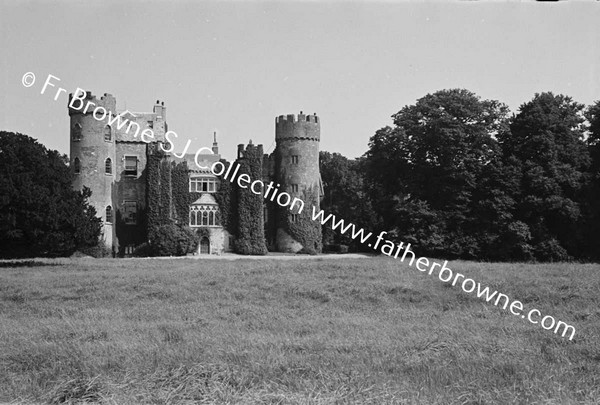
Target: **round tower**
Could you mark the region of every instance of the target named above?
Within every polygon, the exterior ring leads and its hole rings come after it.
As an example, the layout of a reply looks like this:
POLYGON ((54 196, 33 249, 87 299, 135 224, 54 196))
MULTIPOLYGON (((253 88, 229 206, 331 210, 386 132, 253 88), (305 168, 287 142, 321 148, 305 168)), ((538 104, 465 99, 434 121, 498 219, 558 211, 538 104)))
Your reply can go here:
POLYGON ((92 193, 89 202, 97 210, 97 216, 103 220, 103 231, 105 243, 108 247, 112 247, 114 238, 116 215, 116 208, 113 202, 112 193, 116 167, 115 131, 108 124, 108 112, 116 113, 116 99, 111 95, 105 93, 103 97, 97 98, 90 92, 86 92, 85 98, 81 101, 74 100, 73 107, 70 107, 73 95, 69 94, 70 138, 70 164, 74 174, 73 189, 80 190, 85 186, 91 189, 92 193), (106 111, 106 115, 103 119, 102 107, 106 111), (86 106, 89 101, 89 107, 86 111, 86 106))
POLYGON ((302 111, 297 116, 293 114, 276 117, 275 181, 280 184, 279 190, 301 199, 305 204, 301 212, 283 207, 278 207, 279 215, 277 216, 276 245, 278 251, 293 252, 304 250, 310 253, 321 253, 321 224, 312 220, 313 205, 318 212, 322 189, 319 165, 320 120, 316 114, 306 116, 302 111))

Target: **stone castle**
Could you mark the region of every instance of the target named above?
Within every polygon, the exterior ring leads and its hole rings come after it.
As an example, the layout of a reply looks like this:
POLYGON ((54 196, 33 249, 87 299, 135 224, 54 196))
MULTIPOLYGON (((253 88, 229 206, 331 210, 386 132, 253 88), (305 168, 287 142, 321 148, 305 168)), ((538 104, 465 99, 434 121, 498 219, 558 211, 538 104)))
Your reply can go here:
MULTIPOLYGON (((119 115, 143 129, 151 129, 154 135, 150 142, 123 127, 112 126, 93 117, 92 112, 69 107, 70 125, 70 163, 76 176, 72 186, 77 189, 87 186, 92 192, 90 203, 102 218, 104 243, 118 256, 130 256, 138 246, 148 241, 147 212, 165 209, 162 202, 152 208, 148 193, 153 184, 149 182, 148 167, 151 153, 170 140, 166 136, 168 129, 165 103, 157 101, 151 112, 124 112, 119 115)), ((259 157, 263 182, 271 181, 291 196, 310 200, 318 211, 323 189, 319 168, 320 121, 317 115, 306 115, 301 112, 297 116, 293 114, 275 118, 275 149, 270 155, 263 154, 263 145, 239 144, 235 163, 242 162, 249 156, 259 157)), ((217 254, 234 251, 240 237, 234 229, 228 229, 220 223, 220 211, 238 213, 239 207, 235 198, 218 204, 216 197, 223 180, 208 169, 199 168, 194 154, 179 155, 168 153, 166 159, 175 162, 186 161, 188 186, 187 223, 179 217, 176 221, 197 231, 200 236, 198 254, 217 254)), ((308 219, 308 211, 301 215, 260 197, 263 201, 261 209, 254 207, 251 217, 262 219, 265 243, 270 251, 295 253, 304 250, 317 253, 321 251, 321 228, 308 219)), ((116 98, 107 93, 98 98, 88 91, 84 99, 109 111, 116 112, 116 98)), ((199 154, 196 159, 206 167, 221 159, 215 132, 211 153, 199 154)))

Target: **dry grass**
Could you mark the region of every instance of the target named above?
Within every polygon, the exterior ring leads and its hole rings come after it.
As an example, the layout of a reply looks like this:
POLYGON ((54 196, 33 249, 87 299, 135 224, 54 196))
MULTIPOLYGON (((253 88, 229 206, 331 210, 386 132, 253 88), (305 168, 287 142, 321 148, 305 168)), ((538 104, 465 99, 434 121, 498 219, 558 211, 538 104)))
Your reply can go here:
POLYGON ((202 403, 276 404, 380 404, 385 403, 474 404, 520 403, 555 404, 600 403, 600 265, 566 264, 538 265, 453 262, 450 267, 578 328, 573 342, 565 339, 395 261, 387 258, 335 261, 308 258, 304 261, 100 260, 59 260, 16 265, 0 263, 0 402, 31 403, 183 404, 202 403))

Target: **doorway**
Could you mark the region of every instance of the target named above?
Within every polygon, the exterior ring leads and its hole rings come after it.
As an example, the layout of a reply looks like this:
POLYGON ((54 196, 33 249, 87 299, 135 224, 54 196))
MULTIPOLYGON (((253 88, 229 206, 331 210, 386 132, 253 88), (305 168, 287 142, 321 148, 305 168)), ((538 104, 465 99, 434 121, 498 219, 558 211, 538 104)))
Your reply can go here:
POLYGON ((210 242, 208 237, 202 237, 201 241, 200 242, 200 254, 210 254, 210 242))

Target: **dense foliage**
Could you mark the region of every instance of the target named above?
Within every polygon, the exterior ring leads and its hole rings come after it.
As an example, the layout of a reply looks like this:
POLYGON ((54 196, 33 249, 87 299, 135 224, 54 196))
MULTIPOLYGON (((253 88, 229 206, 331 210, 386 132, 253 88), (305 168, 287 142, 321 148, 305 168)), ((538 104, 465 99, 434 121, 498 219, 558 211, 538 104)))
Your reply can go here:
POLYGON ((196 250, 198 246, 199 238, 197 234, 188 227, 182 226, 172 223, 159 226, 153 231, 153 237, 150 242, 150 254, 154 256, 183 256, 196 250))
POLYGON ((96 216, 96 210, 87 203, 91 193, 86 187, 82 192, 72 190, 72 173, 68 165, 68 158, 52 150, 48 150, 31 137, 21 134, 1 131, 0 136, 0 257, 7 258, 46 256, 69 256, 77 250, 90 250, 98 245, 101 231, 101 219, 96 216))
MULTIPOLYGON (((237 236, 238 224, 238 219, 236 207, 237 207, 237 194, 236 189, 230 181, 224 178, 225 174, 224 172, 219 178, 219 187, 217 191, 214 195, 216 201, 219 205, 219 210, 217 213, 217 223, 221 225, 232 235, 237 236)), ((227 167, 232 164, 221 158, 221 162, 227 167)))
MULTIPOLYGON (((319 159, 320 171, 325 191, 325 195, 319 206, 326 212, 334 214, 338 218, 343 218, 345 222, 350 222, 366 228, 373 226, 377 218, 373 211, 371 201, 367 194, 364 182, 365 178, 363 174, 364 168, 364 159, 351 160, 338 153, 332 153, 321 151, 319 159)), ((325 251, 344 251, 349 247, 351 251, 367 250, 366 246, 353 239, 347 234, 333 231, 328 223, 322 227, 322 242, 325 251)))
POLYGON ((584 197, 584 202, 582 208, 582 215, 584 223, 583 232, 584 248, 586 252, 592 252, 596 253, 596 258, 600 258, 600 100, 586 110, 586 116, 590 124, 587 142, 591 160, 590 167, 588 171, 588 181, 584 197))
POLYGON ((572 256, 577 257, 584 255, 581 230, 584 224, 584 219, 581 214, 582 193, 588 179, 586 174, 590 161, 589 154, 584 139, 584 128, 583 105, 572 101, 569 97, 548 93, 536 94, 533 100, 522 105, 519 112, 510 125, 510 131, 499 138, 502 146, 505 160, 513 159, 517 163, 519 183, 514 216, 527 225, 531 236, 530 244, 535 257, 541 260, 565 260, 572 256))
POLYGON ((319 207, 319 191, 315 186, 313 189, 303 190, 301 198, 305 204, 305 208, 298 216, 296 222, 289 221, 289 209, 286 207, 278 207, 279 219, 279 224, 287 224, 287 230, 290 236, 300 243, 303 247, 300 253, 305 253, 315 255, 322 252, 322 225, 317 221, 312 220, 312 209, 307 207, 319 207))
POLYGON ((162 164, 165 158, 166 154, 158 148, 148 147, 146 174, 146 200, 148 232, 149 239, 152 239, 153 235, 159 226, 168 223, 168 217, 164 217, 164 211, 160 210, 162 193, 160 192, 161 182, 161 172, 162 164))
POLYGON ((184 161, 179 163, 172 162, 171 177, 171 188, 173 209, 172 214, 178 224, 189 224, 189 205, 196 200, 190 201, 189 182, 189 173, 187 163, 184 161))
POLYGON ((135 255, 166 256, 179 256, 194 252, 197 249, 199 238, 188 226, 188 209, 190 195, 188 187, 188 171, 186 162, 176 164, 165 157, 167 155, 158 148, 150 147, 148 151, 147 162, 147 205, 148 243, 141 246, 136 250, 135 255))
MULTIPOLYGON (((263 197, 254 193, 248 188, 243 188, 237 187, 238 215, 238 228, 237 237, 235 243, 235 252, 247 255, 265 255, 267 251, 264 229, 263 197)), ((261 146, 248 145, 243 158, 238 160, 240 167, 238 177, 242 174, 248 174, 251 179, 258 179, 262 178, 262 164, 263 152, 261 146)))
MULTIPOLYGON (((377 217, 372 222, 373 228, 389 231, 392 238, 411 243, 424 255, 486 260, 540 260, 545 261, 598 258, 600 249, 598 200, 599 190, 598 147, 600 136, 600 107, 598 103, 586 110, 587 122, 584 116, 584 106, 565 96, 548 93, 536 94, 532 100, 522 105, 516 115, 509 117, 507 107, 498 101, 483 100, 467 90, 451 89, 429 94, 394 115, 394 127, 380 128, 371 139, 364 159, 364 187, 377 217), (588 123, 591 131, 587 138, 588 123)), ((334 189, 334 195, 357 209, 361 203, 344 191, 334 189)))

